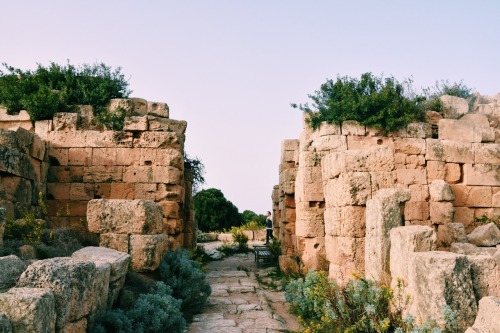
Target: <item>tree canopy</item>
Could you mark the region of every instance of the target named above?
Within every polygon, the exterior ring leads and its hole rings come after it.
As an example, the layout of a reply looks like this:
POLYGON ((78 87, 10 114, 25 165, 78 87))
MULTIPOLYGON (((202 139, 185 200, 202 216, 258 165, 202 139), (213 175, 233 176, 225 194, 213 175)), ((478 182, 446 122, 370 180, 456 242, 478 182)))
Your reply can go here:
POLYGON ((259 225, 265 226, 266 216, 262 214, 257 214, 254 212, 250 210, 245 210, 241 215, 244 224, 245 223, 246 224, 250 222, 255 222, 259 225))
POLYGON ((225 229, 229 229, 233 226, 240 226, 242 223, 242 219, 237 207, 231 202, 225 198, 223 194, 219 189, 209 188, 200 191, 194 195, 194 205, 195 219, 198 223, 198 227, 202 232, 219 231, 225 229))

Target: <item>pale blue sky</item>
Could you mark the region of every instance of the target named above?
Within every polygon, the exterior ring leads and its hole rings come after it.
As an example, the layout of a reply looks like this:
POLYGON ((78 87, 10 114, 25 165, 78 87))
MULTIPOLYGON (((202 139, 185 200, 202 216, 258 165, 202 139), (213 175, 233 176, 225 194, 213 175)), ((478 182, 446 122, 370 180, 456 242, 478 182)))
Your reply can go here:
POLYGON ((68 58, 72 64, 103 62, 114 67, 121 66, 129 79, 132 96, 169 103, 172 119, 188 120, 186 151, 191 155, 200 157, 206 166, 206 187, 219 188, 241 211, 249 209, 261 214, 271 208, 271 193, 273 185, 277 184, 281 140, 298 137, 301 130, 301 113, 289 107, 290 102, 307 102, 307 94, 314 92, 327 79, 341 75, 357 76, 365 72, 392 75, 401 80, 412 76, 417 87, 428 86, 441 79, 463 82, 485 95, 500 93, 500 0, 452 1, 429 0, 357 1, 261 1, 216 0, 192 1, 0 1, 0 61, 25 69, 52 61, 64 64, 68 58))

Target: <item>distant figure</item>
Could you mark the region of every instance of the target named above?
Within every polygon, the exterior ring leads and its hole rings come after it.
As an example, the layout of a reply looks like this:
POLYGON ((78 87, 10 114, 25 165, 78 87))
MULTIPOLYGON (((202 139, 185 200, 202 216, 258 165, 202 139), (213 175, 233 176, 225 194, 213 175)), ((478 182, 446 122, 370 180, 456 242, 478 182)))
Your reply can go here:
POLYGON ((274 238, 273 237, 273 228, 271 214, 268 210, 267 212, 266 223, 266 244, 268 244, 270 239, 274 238))

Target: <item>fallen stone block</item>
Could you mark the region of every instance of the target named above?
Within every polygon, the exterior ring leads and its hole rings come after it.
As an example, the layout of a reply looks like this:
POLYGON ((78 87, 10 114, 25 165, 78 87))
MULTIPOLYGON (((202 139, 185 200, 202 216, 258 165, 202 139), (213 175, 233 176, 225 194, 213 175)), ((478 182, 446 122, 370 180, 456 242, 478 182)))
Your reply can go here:
POLYGON ((485 255, 494 256, 497 251, 498 250, 494 247, 479 247, 475 245, 468 243, 458 242, 460 243, 452 243, 450 247, 450 251, 455 253, 467 255, 485 255))
POLYGON ((437 179, 432 181, 429 185, 429 193, 432 201, 440 202, 443 201, 452 201, 455 199, 453 193, 451 186, 445 182, 446 181, 439 179, 437 179))
POLYGON ((12 326, 13 332, 30 332, 51 333, 55 332, 56 316, 54 294, 49 288, 13 288, 4 293, 0 293, 0 312, 6 315, 12 326))
POLYGON ((471 264, 473 286, 476 299, 479 300, 486 296, 491 296, 500 297, 500 266, 496 261, 494 257, 489 255, 468 255, 467 258, 471 264))
POLYGON ((108 248, 116 250, 121 252, 128 253, 129 249, 129 235, 127 234, 120 234, 107 233, 103 234, 100 234, 100 242, 99 246, 108 248))
POLYGON ((26 265, 21 259, 14 255, 10 255, 8 256, 0 257, 0 291, 8 289, 14 286, 26 267, 26 265))
POLYGON ((159 234, 155 235, 131 235, 130 240, 131 267, 134 271, 138 272, 155 271, 160 264, 162 257, 168 246, 168 235, 164 234, 159 234))
POLYGON ((441 246, 447 247, 456 242, 466 242, 467 240, 466 231, 464 225, 461 223, 446 223, 448 224, 438 225, 438 245, 441 246))
POLYGON ((131 200, 109 199, 95 199, 89 201, 87 207, 87 215, 88 231, 96 233, 138 234, 158 234, 162 232, 162 210, 160 206, 151 201, 145 200, 131 200))
POLYGON ((464 333, 493 333, 497 332, 500 327, 500 298, 491 296, 482 298, 479 302, 479 308, 477 316, 472 327, 471 327, 464 333))
POLYGON ((486 247, 495 246, 500 243, 500 230, 492 221, 491 223, 477 227, 476 229, 467 236, 467 240, 471 243, 478 246, 482 246, 486 247))
POLYGON ((72 254, 72 258, 82 260, 87 260, 92 261, 96 263, 100 262, 104 262, 109 263, 111 267, 111 271, 110 280, 113 281, 126 275, 129 265, 131 257, 128 253, 121 252, 113 249, 102 247, 86 247, 77 251, 72 254))

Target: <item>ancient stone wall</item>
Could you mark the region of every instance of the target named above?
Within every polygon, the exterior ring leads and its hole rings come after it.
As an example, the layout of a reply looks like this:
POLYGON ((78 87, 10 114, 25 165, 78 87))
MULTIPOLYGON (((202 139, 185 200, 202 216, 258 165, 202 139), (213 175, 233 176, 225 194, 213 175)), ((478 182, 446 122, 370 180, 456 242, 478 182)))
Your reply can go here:
MULTIPOLYGON (((86 230, 86 219, 87 203, 93 199, 146 199, 158 203, 163 209, 163 232, 173 237, 174 244, 189 247, 195 242, 193 223, 191 190, 185 191, 192 183, 184 178, 184 147, 186 122, 169 119, 169 109, 165 103, 156 103, 134 98, 111 100, 109 107, 111 114, 118 106, 126 112, 125 125, 122 131, 97 129, 93 124, 92 107, 81 105, 76 113, 56 113, 52 120, 43 120, 32 123, 21 114, 10 117, 1 109, 0 127, 15 128, 19 126, 32 130, 36 135, 20 129, 12 133, 31 137, 23 147, 12 147, 4 144, 12 131, 2 130, 0 149, 10 149, 37 161, 35 167, 38 173, 25 167, 31 165, 20 161, 18 166, 2 165, 2 184, 9 189, 3 197, 5 206, 12 212, 12 202, 35 201, 34 190, 46 193, 49 219, 52 227, 67 227, 86 230), (38 182, 41 186, 13 186, 13 176, 20 178, 16 182, 38 182), (44 147, 46 142, 47 150, 40 153, 40 145, 44 147), (35 156, 30 152, 36 150, 35 156)), ((3 164, 15 161, 5 155, 0 159, 3 164)))

